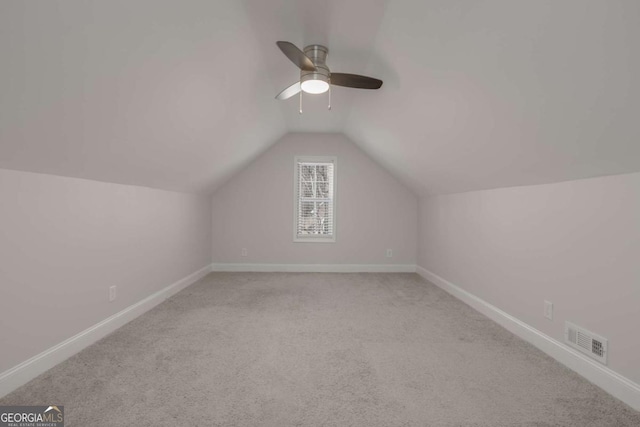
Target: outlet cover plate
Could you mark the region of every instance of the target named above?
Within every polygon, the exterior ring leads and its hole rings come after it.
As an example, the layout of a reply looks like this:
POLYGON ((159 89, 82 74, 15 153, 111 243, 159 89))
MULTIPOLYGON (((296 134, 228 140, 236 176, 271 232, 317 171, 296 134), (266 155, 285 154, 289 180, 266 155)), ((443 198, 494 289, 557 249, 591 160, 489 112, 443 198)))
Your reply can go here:
POLYGON ((550 320, 553 320, 553 303, 545 300, 544 303, 544 317, 550 320))

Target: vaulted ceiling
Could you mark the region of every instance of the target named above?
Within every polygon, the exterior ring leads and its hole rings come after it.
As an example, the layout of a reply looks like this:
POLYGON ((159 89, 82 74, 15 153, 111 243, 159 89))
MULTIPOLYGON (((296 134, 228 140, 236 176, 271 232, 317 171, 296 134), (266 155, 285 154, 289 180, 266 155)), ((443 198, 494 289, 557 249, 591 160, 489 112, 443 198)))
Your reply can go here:
POLYGON ((437 194, 558 181, 640 170, 640 2, 633 0, 516 0, 421 0, 409 1, 357 0, 299 1, 283 0, 155 0, 119 1, 54 0, 37 2, 0 2, 0 167, 191 192, 210 192, 288 132, 342 132, 419 194, 437 194), (297 69, 276 48, 276 40, 289 40, 300 47, 317 42, 330 48, 328 63, 333 71, 370 75, 385 80, 380 91, 368 91, 333 87, 331 111, 326 110, 326 95, 304 96, 304 114, 298 114, 298 98, 277 102, 273 96, 298 78, 297 69))

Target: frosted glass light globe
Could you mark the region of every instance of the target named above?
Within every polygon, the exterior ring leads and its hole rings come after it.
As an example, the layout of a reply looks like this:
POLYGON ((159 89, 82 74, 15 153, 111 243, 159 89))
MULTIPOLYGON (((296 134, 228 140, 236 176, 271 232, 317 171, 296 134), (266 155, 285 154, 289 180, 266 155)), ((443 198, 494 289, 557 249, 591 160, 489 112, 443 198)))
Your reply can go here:
POLYGON ((311 94, 320 94, 325 92, 329 89, 329 85, 326 81, 313 79, 311 80, 306 80, 301 83, 301 89, 305 92, 311 94))

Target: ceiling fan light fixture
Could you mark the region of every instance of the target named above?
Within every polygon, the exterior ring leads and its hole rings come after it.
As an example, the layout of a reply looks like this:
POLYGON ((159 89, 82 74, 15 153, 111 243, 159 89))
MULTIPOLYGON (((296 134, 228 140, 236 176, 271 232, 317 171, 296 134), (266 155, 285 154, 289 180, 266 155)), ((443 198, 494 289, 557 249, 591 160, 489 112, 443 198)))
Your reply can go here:
POLYGON ((303 92, 311 94, 319 94, 324 93, 329 90, 329 78, 330 72, 326 65, 316 63, 317 70, 312 72, 302 71, 300 79, 301 89, 303 92))
POLYGON ((277 40, 276 44, 285 56, 300 69, 300 79, 296 82, 283 90, 275 97, 279 100, 286 100, 297 94, 300 94, 300 103, 302 103, 302 92, 310 94, 321 94, 329 91, 329 110, 331 99, 331 85, 361 89, 378 89, 384 84, 381 80, 361 75, 344 73, 332 73, 326 63, 329 50, 324 46, 316 44, 306 46, 303 51, 290 42, 277 40))
POLYGON ((312 79, 301 82, 301 89, 305 92, 311 94, 318 94, 325 93, 329 89, 329 85, 326 81, 319 79, 312 79))

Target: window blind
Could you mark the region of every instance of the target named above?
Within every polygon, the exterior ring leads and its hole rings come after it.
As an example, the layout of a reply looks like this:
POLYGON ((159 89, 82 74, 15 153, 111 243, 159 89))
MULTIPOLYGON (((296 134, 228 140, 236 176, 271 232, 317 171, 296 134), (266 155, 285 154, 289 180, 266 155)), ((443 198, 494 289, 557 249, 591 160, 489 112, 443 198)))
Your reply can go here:
POLYGON ((296 235, 298 239, 311 238, 333 238, 335 225, 334 216, 334 169, 335 165, 333 161, 305 161, 297 160, 297 193, 296 197, 297 205, 296 228, 296 235))

